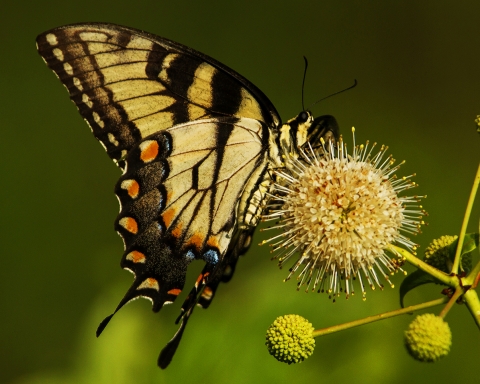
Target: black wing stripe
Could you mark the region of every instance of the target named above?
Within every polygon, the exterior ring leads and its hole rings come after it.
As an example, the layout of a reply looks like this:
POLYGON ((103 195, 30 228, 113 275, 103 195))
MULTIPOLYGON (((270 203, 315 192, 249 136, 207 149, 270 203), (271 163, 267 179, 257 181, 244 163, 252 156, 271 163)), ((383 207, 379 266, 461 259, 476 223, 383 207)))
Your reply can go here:
POLYGON ((230 115, 235 115, 239 109, 242 101, 241 85, 233 81, 231 77, 224 73, 216 70, 211 86, 213 90, 213 100, 211 109, 215 111, 217 110, 221 110, 230 115))

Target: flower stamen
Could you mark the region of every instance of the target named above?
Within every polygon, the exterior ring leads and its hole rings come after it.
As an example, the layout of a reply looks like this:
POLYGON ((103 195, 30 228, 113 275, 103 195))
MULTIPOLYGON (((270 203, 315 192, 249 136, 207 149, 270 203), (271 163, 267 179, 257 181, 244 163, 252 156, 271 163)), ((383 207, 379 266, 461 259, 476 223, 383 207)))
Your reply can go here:
POLYGON ((381 276, 393 288, 389 276, 401 269, 402 261, 400 255, 395 254, 393 260, 384 252, 389 244, 396 242, 413 251, 418 246, 403 234, 419 234, 425 213, 418 203, 423 196, 399 196, 400 192, 418 186, 411 179, 415 174, 399 178, 395 175, 404 161, 396 165, 392 155, 386 155, 387 146, 382 145, 377 154, 372 154, 377 144, 356 145, 354 133, 352 155, 348 154, 347 146, 341 137, 336 144, 320 139, 324 155, 314 150, 310 144, 298 150, 298 156, 284 155, 286 168, 275 170, 276 181, 269 195, 271 199, 262 218, 263 222, 276 220, 278 224, 266 229, 279 229, 283 232, 266 240, 261 244, 269 243, 276 258, 281 266, 294 255, 301 254, 290 270, 285 282, 298 272, 297 287, 306 286, 306 291, 312 290, 325 291, 334 298, 344 291, 347 298, 354 294, 353 283, 358 280, 364 299, 366 295, 364 281, 374 290, 376 286, 382 289, 381 276))

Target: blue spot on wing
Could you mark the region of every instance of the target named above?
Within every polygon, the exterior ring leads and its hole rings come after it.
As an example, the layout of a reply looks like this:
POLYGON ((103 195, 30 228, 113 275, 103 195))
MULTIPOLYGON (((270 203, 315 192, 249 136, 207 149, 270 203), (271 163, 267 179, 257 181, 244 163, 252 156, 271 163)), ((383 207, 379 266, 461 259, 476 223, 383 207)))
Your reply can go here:
POLYGON ((217 251, 212 250, 208 250, 208 251, 204 253, 203 258, 208 264, 217 264, 219 260, 219 256, 217 251))

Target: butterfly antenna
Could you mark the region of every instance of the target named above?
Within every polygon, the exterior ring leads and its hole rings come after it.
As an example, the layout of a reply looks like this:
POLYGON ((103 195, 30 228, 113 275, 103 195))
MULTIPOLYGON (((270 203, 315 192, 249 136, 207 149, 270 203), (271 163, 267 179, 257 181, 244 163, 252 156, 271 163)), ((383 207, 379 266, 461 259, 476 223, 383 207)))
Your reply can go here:
POLYGON ((308 109, 310 109, 315 105, 322 101, 335 95, 337 95, 353 88, 357 86, 357 81, 358 80, 354 79, 354 84, 342 90, 336 92, 320 99, 315 102, 311 105, 310 105, 308 109))
POLYGON ((302 86, 302 108, 303 112, 305 110, 304 105, 304 89, 306 76, 308 65, 308 61, 306 57, 304 56, 303 56, 305 63, 304 73, 303 77, 302 86))

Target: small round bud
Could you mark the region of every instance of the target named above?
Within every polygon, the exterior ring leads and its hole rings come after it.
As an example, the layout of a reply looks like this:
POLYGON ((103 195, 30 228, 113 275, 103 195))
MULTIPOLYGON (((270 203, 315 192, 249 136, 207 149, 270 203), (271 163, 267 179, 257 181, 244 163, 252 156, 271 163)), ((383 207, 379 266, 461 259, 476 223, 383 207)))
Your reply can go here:
POLYGON ((405 344, 410 355, 418 361, 427 362, 434 362, 447 355, 450 349, 452 338, 451 332, 448 324, 441 317, 428 313, 417 316, 410 324, 407 331, 405 331, 405 344))
POLYGON ((434 239, 428 246, 425 250, 425 262, 430 265, 445 273, 449 273, 451 268, 451 262, 449 258, 449 252, 448 248, 459 236, 452 236, 446 235, 441 237, 438 239, 434 239))
POLYGON ((277 318, 267 331, 266 338, 266 345, 270 354, 280 361, 289 364, 301 362, 310 356, 313 352, 315 345, 315 341, 313 337, 313 326, 304 318, 298 315, 285 315, 277 318))
MULTIPOLYGON (((452 236, 446 235, 434 240, 433 240, 425 250, 425 262, 443 272, 450 273, 453 263, 449 253, 449 247, 454 241, 458 239, 458 236, 452 236)), ((470 271, 472 266, 471 253, 462 255, 461 260, 461 269, 464 271, 470 271)))

